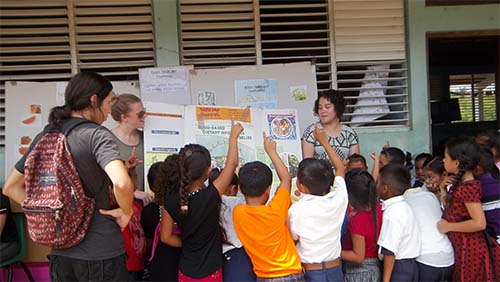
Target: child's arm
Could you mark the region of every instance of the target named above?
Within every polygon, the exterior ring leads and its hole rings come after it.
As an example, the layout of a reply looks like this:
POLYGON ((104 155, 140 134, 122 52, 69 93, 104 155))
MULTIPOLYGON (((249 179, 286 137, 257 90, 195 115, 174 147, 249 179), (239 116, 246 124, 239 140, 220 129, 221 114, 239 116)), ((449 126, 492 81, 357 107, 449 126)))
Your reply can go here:
POLYGON ((291 189, 291 177, 288 170, 279 156, 276 150, 276 142, 264 133, 263 134, 264 144, 264 148, 266 152, 271 160, 274 166, 279 177, 280 181, 279 187, 285 189, 290 193, 291 189))
POLYGON ((345 250, 341 251, 341 259, 359 264, 361 264, 362 263, 365 257, 365 240, 364 236, 358 235, 353 233, 351 237, 352 239, 353 250, 345 250))
POLYGON ((168 212, 163 208, 162 209, 161 224, 160 239, 162 242, 168 245, 175 247, 182 247, 182 242, 180 237, 174 234, 173 233, 173 226, 174 222, 172 218, 168 212))
POLYGON ((460 222, 455 223, 451 223, 443 219, 438 222, 438 230, 442 233, 446 233, 451 231, 456 232, 465 232, 467 233, 481 231, 486 228, 486 221, 483 209, 481 203, 477 203, 464 203, 471 218, 471 219, 460 222))
POLYGON ((243 126, 239 122, 235 122, 231 119, 231 130, 229 138, 229 143, 227 156, 225 165, 219 176, 214 180, 213 184, 218 190, 220 195, 224 194, 231 182, 236 168, 239 162, 238 157, 238 138, 240 134, 243 130, 243 126))
POLYGON ((318 128, 315 124, 313 134, 316 139, 325 149, 335 169, 335 175, 337 176, 344 177, 345 175, 345 167, 343 163, 340 159, 335 151, 329 143, 327 138, 326 133, 323 128, 318 128))
POLYGON ((373 151, 370 155, 371 159, 372 157, 373 162, 372 173, 371 171, 372 176, 375 181, 377 180, 380 168, 379 167, 379 155, 378 155, 374 152, 373 151))
POLYGON ((395 262, 395 257, 394 255, 390 255, 384 254, 383 265, 383 269, 382 282, 387 282, 391 281, 391 277, 395 262))

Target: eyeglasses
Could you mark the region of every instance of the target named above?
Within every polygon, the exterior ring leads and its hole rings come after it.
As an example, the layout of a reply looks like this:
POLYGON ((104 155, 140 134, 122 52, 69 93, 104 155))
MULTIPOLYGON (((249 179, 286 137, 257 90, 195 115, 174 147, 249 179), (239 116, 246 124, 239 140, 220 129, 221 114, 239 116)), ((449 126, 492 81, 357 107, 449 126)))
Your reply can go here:
POLYGON ((146 109, 143 110, 137 113, 137 117, 140 118, 144 118, 146 114, 146 109))

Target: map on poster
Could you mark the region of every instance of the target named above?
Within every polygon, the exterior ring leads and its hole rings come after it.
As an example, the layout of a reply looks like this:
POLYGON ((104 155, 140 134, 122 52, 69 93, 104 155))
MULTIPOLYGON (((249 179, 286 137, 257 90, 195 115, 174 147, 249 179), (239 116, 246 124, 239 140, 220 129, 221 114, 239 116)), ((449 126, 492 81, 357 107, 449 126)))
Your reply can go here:
MULTIPOLYGON (((170 154, 179 152, 184 144, 195 143, 205 146, 211 153, 212 163, 220 168, 224 167, 228 148, 228 138, 230 133, 232 120, 241 123, 244 129, 239 138, 238 146, 240 167, 248 162, 258 160, 268 165, 274 172, 274 168, 270 160, 264 151, 262 134, 264 133, 276 141, 278 153, 291 173, 292 177, 296 177, 298 166, 302 155, 299 134, 297 111, 293 109, 268 109, 264 110, 251 108, 231 107, 170 105, 163 103, 154 103, 146 102, 147 114, 144 131, 145 155, 145 166, 146 172, 155 161, 162 161, 170 154)), ((276 173, 273 178, 273 188, 280 182, 276 173)), ((296 197, 292 192, 292 198, 296 197)))

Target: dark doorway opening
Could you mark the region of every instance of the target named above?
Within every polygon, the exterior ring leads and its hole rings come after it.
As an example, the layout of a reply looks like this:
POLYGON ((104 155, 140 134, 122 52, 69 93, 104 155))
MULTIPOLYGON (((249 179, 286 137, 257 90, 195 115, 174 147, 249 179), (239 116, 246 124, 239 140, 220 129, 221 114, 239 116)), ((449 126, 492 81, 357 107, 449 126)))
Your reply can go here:
POLYGON ((451 137, 463 135, 473 136, 482 131, 493 131, 498 135, 499 125, 499 97, 498 84, 500 80, 499 75, 499 47, 500 37, 498 33, 485 35, 481 32, 473 33, 467 32, 467 34, 454 33, 450 34, 429 34, 427 41, 428 45, 429 87, 429 95, 431 114, 431 135, 433 154, 442 154, 445 142, 451 137))

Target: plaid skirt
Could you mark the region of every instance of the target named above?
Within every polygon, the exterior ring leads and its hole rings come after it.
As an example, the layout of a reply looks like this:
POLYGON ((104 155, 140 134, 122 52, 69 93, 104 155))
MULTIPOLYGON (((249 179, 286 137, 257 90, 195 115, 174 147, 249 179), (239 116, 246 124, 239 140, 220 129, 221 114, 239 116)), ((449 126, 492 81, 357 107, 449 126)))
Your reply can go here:
POLYGON ((345 261, 343 262, 344 278, 345 282, 370 282, 381 281, 381 277, 380 262, 378 258, 365 258, 362 264, 358 264, 352 263, 345 261))

